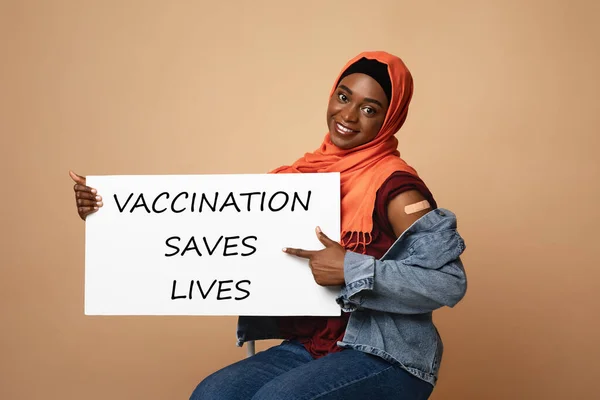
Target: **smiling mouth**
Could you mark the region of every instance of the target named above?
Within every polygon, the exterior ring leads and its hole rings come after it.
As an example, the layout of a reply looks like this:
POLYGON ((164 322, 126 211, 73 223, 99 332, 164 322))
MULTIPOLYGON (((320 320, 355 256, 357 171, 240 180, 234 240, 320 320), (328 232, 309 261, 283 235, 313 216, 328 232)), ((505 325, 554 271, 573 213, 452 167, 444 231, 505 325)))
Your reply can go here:
POLYGON ((360 131, 353 130, 335 121, 334 122, 335 130, 342 135, 346 135, 355 134, 359 132, 360 131))

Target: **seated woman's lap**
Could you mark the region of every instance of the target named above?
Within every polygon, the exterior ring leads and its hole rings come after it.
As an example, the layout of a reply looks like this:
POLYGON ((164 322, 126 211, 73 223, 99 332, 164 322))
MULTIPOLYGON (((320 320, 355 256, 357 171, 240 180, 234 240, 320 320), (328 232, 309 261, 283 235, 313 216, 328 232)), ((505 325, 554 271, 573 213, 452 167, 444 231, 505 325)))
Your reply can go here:
POLYGON ((199 384, 191 395, 190 400, 211 400, 215 399, 226 400, 250 399, 264 385, 276 377, 313 360, 310 355, 301 344, 286 341, 279 345, 260 352, 253 356, 230 365, 208 376, 199 384))
POLYGON ((190 400, 205 399, 239 400, 243 399, 262 400, 307 400, 317 398, 321 400, 384 399, 402 399, 419 400, 428 398, 433 388, 431 385, 413 376, 398 366, 389 363, 381 358, 355 350, 344 350, 313 361, 308 352, 299 344, 285 343, 227 367, 206 378, 196 389, 190 400))

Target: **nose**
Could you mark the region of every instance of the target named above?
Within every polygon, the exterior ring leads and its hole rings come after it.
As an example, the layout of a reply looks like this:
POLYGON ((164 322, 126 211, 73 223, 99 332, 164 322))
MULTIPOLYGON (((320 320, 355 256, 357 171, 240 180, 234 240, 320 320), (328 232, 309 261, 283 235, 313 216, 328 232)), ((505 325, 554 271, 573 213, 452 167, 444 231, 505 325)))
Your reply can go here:
POLYGON ((353 105, 347 104, 342 110, 340 114, 341 116, 345 122, 357 122, 358 118, 358 110, 353 105))

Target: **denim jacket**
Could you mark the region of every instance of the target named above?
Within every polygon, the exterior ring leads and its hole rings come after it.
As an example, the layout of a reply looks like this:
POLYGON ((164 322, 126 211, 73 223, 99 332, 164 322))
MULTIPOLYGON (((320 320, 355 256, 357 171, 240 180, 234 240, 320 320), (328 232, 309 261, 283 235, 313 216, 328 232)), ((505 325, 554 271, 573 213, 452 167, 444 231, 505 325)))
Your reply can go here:
MULTIPOLYGON (((445 306, 453 307, 464 297, 467 286, 466 276, 460 257, 465 248, 465 243, 457 231, 456 216, 449 210, 437 208, 418 219, 399 237, 381 259, 348 251, 344 263, 345 284, 340 291, 337 301, 343 311, 351 313, 343 340, 338 342, 338 346, 370 353, 400 365, 405 370, 423 380, 435 385, 437 381, 443 350, 442 340, 432 320, 432 311, 445 306)), ((278 331, 276 318, 239 316, 237 331, 237 344, 241 347, 245 341, 281 338, 278 331)))

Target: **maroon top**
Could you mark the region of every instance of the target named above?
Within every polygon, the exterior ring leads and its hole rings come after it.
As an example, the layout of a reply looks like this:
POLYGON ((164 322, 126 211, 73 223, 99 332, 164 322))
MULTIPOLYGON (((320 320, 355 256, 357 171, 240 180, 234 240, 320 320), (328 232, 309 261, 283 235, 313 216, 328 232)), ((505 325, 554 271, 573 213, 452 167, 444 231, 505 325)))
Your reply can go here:
MULTIPOLYGON (((438 207, 431 193, 421 179, 407 172, 395 172, 382 184, 376 195, 373 217, 372 241, 366 248, 365 254, 380 259, 391 246, 397 238, 387 216, 387 206, 392 199, 403 192, 410 190, 418 190, 429 202, 433 209, 438 207)), ((342 340, 350 314, 344 312, 338 317, 279 317, 279 328, 284 338, 301 342, 315 359, 343 349, 337 346, 337 342, 342 340)))

